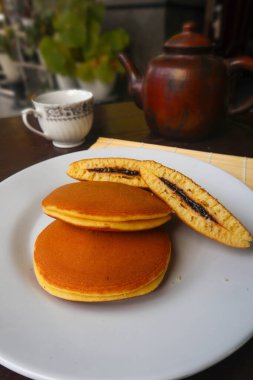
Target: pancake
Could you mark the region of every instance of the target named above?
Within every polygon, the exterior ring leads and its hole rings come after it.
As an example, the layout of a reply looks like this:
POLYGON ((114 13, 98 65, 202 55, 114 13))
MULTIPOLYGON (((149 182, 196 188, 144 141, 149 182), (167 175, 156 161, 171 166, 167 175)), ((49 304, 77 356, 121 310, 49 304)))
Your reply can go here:
POLYGON ((168 234, 164 229, 160 228, 149 231, 131 232, 107 232, 84 229, 59 221, 54 221, 43 230, 37 238, 34 250, 34 270, 39 283, 45 291, 57 297, 73 301, 99 302, 117 300, 144 295, 156 289, 164 277, 171 256, 171 246, 168 234))
POLYGON ((98 229, 109 230, 114 230, 133 231, 153 228, 163 224, 171 218, 171 209, 161 200, 149 191, 123 184, 110 182, 85 181, 64 185, 56 189, 43 199, 42 204, 43 211, 48 215, 74 225, 98 229))
POLYGON ((229 246, 240 248, 245 248, 249 247, 252 240, 252 236, 249 231, 245 228, 235 216, 231 213, 216 199, 205 190, 186 176, 179 172, 153 161, 143 161, 141 168, 141 175, 153 192, 168 204, 181 220, 196 231, 207 237, 229 246))
POLYGON ((73 178, 78 180, 101 181, 106 181, 122 183, 134 186, 146 188, 147 184, 143 180, 140 174, 140 167, 141 161, 134 159, 110 157, 111 158, 101 158, 85 159, 74 162, 69 165, 67 172, 68 175, 73 178))

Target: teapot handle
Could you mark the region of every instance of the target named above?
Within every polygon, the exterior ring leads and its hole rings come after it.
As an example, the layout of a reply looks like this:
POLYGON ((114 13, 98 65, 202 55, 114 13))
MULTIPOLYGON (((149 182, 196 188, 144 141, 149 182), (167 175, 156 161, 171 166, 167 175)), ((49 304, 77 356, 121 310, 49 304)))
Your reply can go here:
MULTIPOLYGON (((242 69, 247 70, 253 72, 253 58, 246 56, 241 56, 243 57, 239 57, 225 60, 226 66, 227 64, 228 72, 230 73, 238 69, 242 69)), ((229 115, 233 115, 241 113, 247 111, 251 108, 253 107, 253 95, 251 95, 248 99, 244 101, 238 106, 237 107, 233 107, 229 106, 229 110, 228 111, 229 115)))

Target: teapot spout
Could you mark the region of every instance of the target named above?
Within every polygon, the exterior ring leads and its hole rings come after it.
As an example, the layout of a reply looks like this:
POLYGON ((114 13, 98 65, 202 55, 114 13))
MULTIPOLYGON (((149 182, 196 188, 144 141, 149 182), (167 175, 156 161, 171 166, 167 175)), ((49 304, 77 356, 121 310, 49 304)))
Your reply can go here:
POLYGON ((143 108, 142 89, 142 79, 140 74, 136 67, 130 60, 126 54, 122 53, 120 53, 119 55, 118 53, 118 58, 122 65, 125 69, 127 73, 129 84, 128 86, 130 95, 133 99, 135 103, 138 107, 142 109, 143 108))

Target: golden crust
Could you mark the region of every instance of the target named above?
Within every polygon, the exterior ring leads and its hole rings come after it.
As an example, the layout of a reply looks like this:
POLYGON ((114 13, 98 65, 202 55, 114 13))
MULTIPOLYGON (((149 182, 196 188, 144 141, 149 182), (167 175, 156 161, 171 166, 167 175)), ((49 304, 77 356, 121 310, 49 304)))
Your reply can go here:
POLYGON ((107 181, 127 184, 133 186, 146 188, 144 187, 148 187, 141 177, 140 172, 140 167, 141 161, 136 159, 120 158, 115 157, 113 158, 101 158, 85 159, 74 162, 70 164, 67 170, 67 174, 71 177, 78 180, 99 181, 107 181))
POLYGON ((56 208, 50 207, 52 208, 43 208, 43 211, 48 215, 52 217, 77 226, 106 231, 137 231, 150 229, 155 228, 164 224, 171 219, 172 213, 166 216, 149 219, 136 220, 120 221, 114 221, 98 219, 85 218, 84 216, 74 212, 66 212, 56 208))
POLYGON ((119 300, 141 296, 149 293, 155 290, 159 286, 163 279, 166 271, 162 272, 155 280, 135 290, 127 291, 120 293, 110 294, 106 294, 102 295, 98 293, 89 294, 87 293, 85 294, 81 292, 68 290, 55 286, 51 284, 43 277, 37 268, 35 263, 34 269, 36 277, 38 281, 42 288, 50 294, 59 298, 71 301, 82 302, 102 302, 119 300))
MULTIPOLYGON (((118 183, 106 182, 92 182, 76 182, 62 186, 56 189, 43 199, 42 204, 43 211, 50 216, 78 225, 88 225, 88 224, 100 226, 107 225, 119 225, 123 221, 126 227, 128 222, 136 221, 136 227, 138 222, 143 221, 144 225, 152 225, 157 226, 159 220, 163 223, 170 218, 171 209, 166 204, 153 194, 145 190, 118 183)), ((134 223, 128 223, 133 227, 134 223)))
POLYGON ((34 252, 34 267, 36 276, 41 286, 50 293, 58 297, 75 301, 106 301, 134 297, 148 293, 156 288, 162 280, 170 260, 171 246, 166 230, 156 229, 151 231, 133 232, 108 232, 92 231, 75 227, 61 221, 54 221, 41 232, 36 241, 34 252))
POLYGON ((245 248, 249 247, 252 240, 252 235, 230 212, 205 190, 189 178, 175 170, 171 169, 153 161, 143 161, 141 168, 141 175, 153 192, 168 204, 182 221, 198 232, 210 238, 230 246, 241 248, 245 248))

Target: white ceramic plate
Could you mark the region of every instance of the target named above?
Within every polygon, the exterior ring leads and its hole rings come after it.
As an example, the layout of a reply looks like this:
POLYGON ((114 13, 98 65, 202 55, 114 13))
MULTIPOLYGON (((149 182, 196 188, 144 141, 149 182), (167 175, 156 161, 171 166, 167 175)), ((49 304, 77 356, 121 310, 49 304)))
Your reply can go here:
POLYGON ((83 158, 110 156, 132 157, 140 159, 153 159, 172 167, 190 176, 215 196, 253 232, 253 192, 236 179, 215 167, 185 156, 153 150, 124 148, 86 151, 62 156, 35 165, 3 181, 0 186, 1 235, 0 240, 0 362, 14 371, 34 379, 89 380, 99 379, 122 380, 167 380, 185 377, 208 367, 232 353, 252 336, 253 328, 253 254, 252 249, 240 250, 227 247, 203 237, 188 228, 178 221, 171 222, 171 237, 173 245, 173 259, 164 282, 155 292, 139 298, 100 304, 73 303, 55 298, 42 290, 35 280, 32 262, 34 241, 37 234, 52 220, 41 213, 40 200, 53 189, 72 180, 65 173, 70 162, 83 158))

